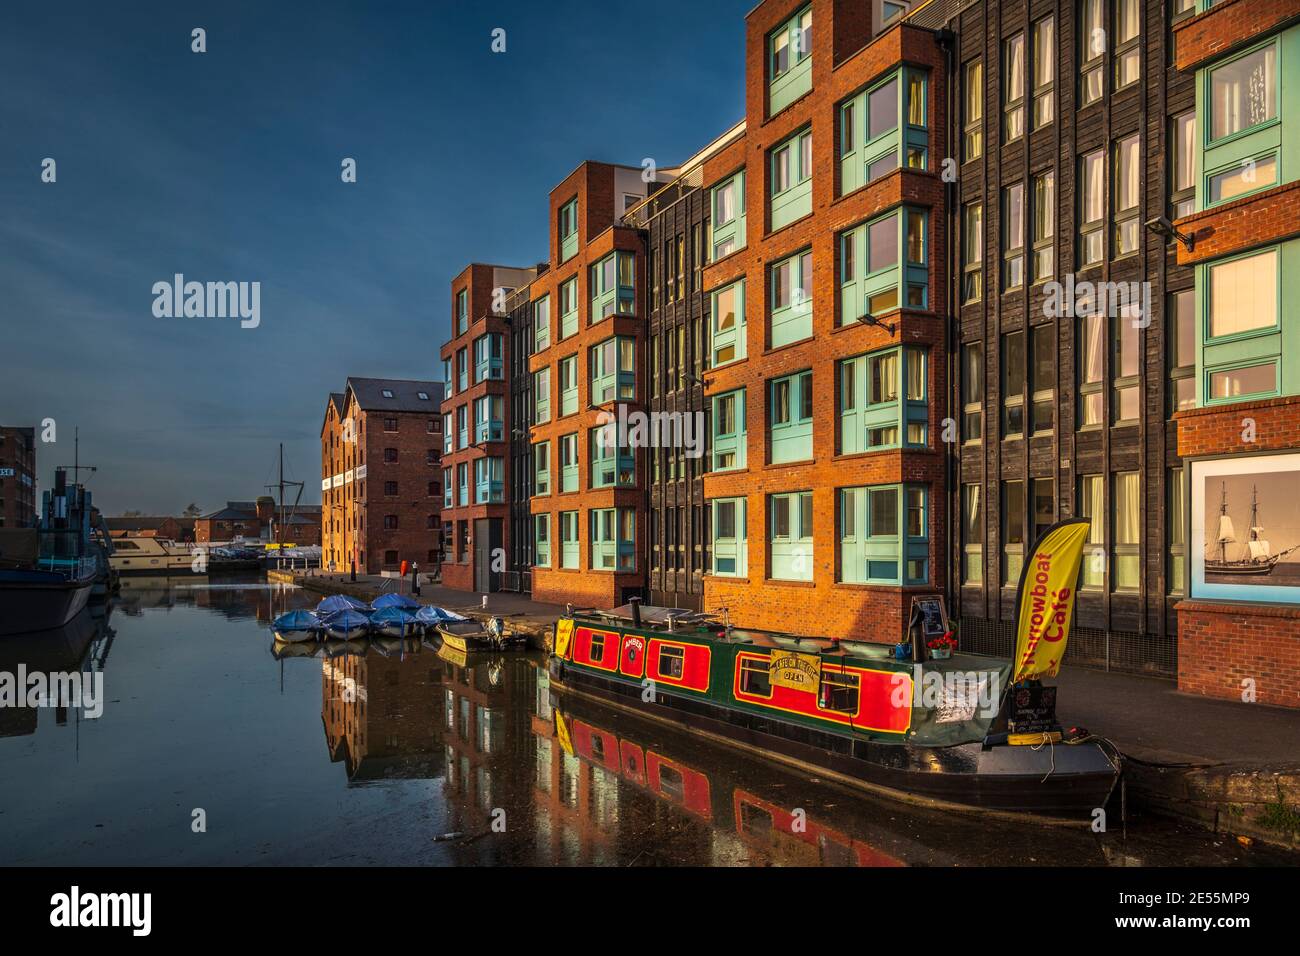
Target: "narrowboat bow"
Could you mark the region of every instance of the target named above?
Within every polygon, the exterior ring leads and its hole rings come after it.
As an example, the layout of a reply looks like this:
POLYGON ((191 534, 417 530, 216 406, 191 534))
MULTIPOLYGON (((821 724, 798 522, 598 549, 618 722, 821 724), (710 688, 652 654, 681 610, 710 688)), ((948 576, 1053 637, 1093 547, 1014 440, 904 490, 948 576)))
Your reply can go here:
POLYGON ((710 737, 843 782, 902 795, 914 801, 974 810, 1086 821, 1107 802, 1120 773, 1108 743, 1081 733, 1065 734, 1050 715, 1051 729, 1019 734, 1026 711, 1012 713, 1013 706, 1054 702, 1054 695, 1009 693, 1010 661, 966 652, 918 664, 894 659, 894 645, 805 637, 729 627, 706 615, 629 605, 609 612, 579 612, 558 621, 550 674, 559 691, 588 696, 654 718, 680 724, 710 737))

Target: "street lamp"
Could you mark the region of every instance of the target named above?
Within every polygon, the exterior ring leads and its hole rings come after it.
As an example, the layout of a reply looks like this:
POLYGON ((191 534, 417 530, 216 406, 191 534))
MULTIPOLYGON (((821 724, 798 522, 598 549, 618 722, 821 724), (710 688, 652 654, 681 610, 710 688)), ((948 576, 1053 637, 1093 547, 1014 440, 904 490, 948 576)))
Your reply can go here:
POLYGON ((878 327, 883 329, 890 333, 891 336, 895 334, 896 328, 894 325, 884 322, 869 313, 865 313, 858 317, 858 321, 866 325, 878 327))
POLYGON ((1182 243, 1189 253, 1194 251, 1196 237, 1195 234, 1186 234, 1177 229, 1169 219, 1162 215, 1149 220, 1144 224, 1148 230, 1169 240, 1176 240, 1182 243))

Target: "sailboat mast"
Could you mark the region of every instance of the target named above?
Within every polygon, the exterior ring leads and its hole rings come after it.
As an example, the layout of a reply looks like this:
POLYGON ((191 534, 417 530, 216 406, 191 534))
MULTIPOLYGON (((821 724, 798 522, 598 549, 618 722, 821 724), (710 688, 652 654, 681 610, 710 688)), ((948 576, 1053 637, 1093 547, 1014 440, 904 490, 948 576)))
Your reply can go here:
MULTIPOLYGON (((1226 481, 1221 483, 1222 492, 1221 509, 1221 518, 1227 515, 1226 481)), ((1226 542, 1221 530, 1220 537, 1221 561, 1226 563, 1226 542)))

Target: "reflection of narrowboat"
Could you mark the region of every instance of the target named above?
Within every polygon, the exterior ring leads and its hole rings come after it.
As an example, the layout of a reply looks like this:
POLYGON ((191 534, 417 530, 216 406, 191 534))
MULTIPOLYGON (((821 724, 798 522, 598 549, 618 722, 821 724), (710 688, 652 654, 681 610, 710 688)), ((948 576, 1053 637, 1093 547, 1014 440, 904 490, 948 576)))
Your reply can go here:
POLYGON ((730 628, 706 616, 629 605, 614 611, 580 613, 559 621, 550 674, 561 688, 600 699, 654 718, 679 723, 715 739, 845 782, 899 793, 913 799, 973 809, 1084 819, 1107 802, 1119 770, 1100 741, 1085 736, 1073 742, 1057 729, 1042 734, 1007 733, 1009 661, 964 652, 918 665, 893 659, 891 646, 730 628))
POLYGON ((785 862, 882 867, 904 865, 902 859, 832 827, 813 816, 804 816, 796 826, 796 810, 755 794, 715 768, 705 771, 697 766, 705 761, 696 753, 695 765, 611 731, 578 714, 599 706, 566 700, 564 712, 557 706, 553 712, 562 745, 580 759, 602 769, 711 826, 732 830, 744 844, 769 854, 776 848, 785 862))

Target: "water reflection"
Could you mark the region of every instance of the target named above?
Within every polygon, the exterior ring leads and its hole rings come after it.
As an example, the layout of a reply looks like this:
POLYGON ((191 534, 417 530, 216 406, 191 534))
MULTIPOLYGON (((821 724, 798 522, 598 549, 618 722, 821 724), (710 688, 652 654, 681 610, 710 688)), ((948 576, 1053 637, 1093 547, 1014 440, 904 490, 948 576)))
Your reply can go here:
POLYGON ((1237 863, 1271 860, 1203 833, 1149 820, 1101 838, 1087 831, 1016 826, 917 808, 834 786, 720 744, 550 688, 540 654, 463 654, 440 648, 437 638, 285 644, 274 640, 268 622, 287 610, 315 606, 319 594, 261 584, 208 587, 165 581, 126 592, 107 618, 81 617, 59 632, 0 640, 0 668, 105 669, 109 699, 102 718, 83 721, 69 713, 0 708, 0 863, 328 863, 602 865, 898 865, 1237 863), (193 807, 204 807, 216 825, 200 840, 189 827, 193 807))

